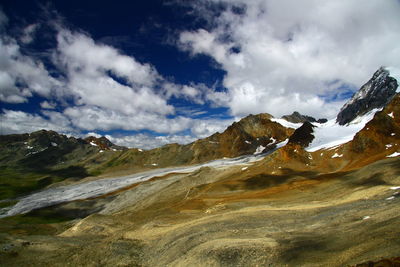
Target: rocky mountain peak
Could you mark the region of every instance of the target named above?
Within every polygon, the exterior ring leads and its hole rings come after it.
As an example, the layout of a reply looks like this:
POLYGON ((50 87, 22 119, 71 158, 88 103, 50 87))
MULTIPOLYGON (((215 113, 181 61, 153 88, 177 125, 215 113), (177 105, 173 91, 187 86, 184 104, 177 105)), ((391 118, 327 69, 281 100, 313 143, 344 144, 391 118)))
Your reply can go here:
POLYGON ((99 138, 92 136, 90 136, 84 139, 85 141, 93 146, 98 146, 100 149, 105 150, 125 150, 128 148, 124 147, 118 146, 114 144, 108 139, 104 136, 103 136, 99 138))
POLYGON ((327 122, 327 119, 318 119, 318 120, 310 116, 300 114, 300 113, 296 111, 289 115, 282 116, 282 119, 284 119, 290 122, 295 123, 314 122, 323 123, 327 122))
POLYGON ((398 83, 395 78, 391 77, 389 71, 383 67, 380 67, 374 74, 372 78, 357 91, 353 96, 341 109, 338 115, 336 120, 340 125, 344 125, 352 121, 358 116, 363 115, 372 110, 377 108, 381 108, 387 105, 391 100, 396 93, 396 90, 398 86, 398 83))

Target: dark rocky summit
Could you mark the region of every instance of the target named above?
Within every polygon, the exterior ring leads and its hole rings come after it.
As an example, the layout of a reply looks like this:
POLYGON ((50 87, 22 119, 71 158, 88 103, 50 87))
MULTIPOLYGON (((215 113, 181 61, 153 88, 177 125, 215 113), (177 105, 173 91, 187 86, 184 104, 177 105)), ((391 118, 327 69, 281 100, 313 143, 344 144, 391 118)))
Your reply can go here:
POLYGON ((318 120, 310 116, 300 114, 300 113, 296 111, 289 115, 282 116, 282 118, 288 121, 293 123, 297 123, 312 122, 323 123, 327 122, 327 119, 318 119, 318 120))
POLYGON ((398 86, 398 82, 392 77, 390 77, 389 71, 382 67, 376 71, 371 79, 365 84, 361 87, 359 91, 355 93, 351 99, 343 106, 338 115, 336 120, 340 125, 344 125, 352 121, 358 116, 363 115, 372 110, 377 108, 381 108, 388 104, 396 93, 396 90, 398 86))
POLYGON ((314 132, 313 128, 315 127, 314 125, 307 121, 305 122, 304 122, 302 126, 295 130, 295 132, 291 135, 289 139, 289 143, 296 144, 297 144, 303 147, 307 147, 312 141, 314 139, 314 135, 312 133, 314 132))

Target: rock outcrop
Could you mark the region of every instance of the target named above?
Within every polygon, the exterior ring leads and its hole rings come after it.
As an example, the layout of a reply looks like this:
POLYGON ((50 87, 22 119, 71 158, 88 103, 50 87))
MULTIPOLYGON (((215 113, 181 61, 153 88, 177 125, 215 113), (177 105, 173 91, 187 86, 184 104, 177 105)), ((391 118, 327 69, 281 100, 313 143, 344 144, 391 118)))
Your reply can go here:
POLYGON ((338 115, 336 121, 341 125, 347 124, 353 120, 358 116, 361 116, 374 109, 383 107, 389 103, 395 94, 398 86, 398 82, 392 77, 390 77, 389 71, 382 67, 376 71, 371 79, 365 84, 361 87, 359 91, 355 93, 351 99, 343 106, 338 115))
POLYGON ((295 130, 295 131, 289 139, 289 143, 296 144, 300 145, 302 147, 306 147, 311 143, 314 138, 313 131, 314 125, 309 122, 304 122, 304 124, 299 128, 295 130))
POLYGON ((323 118, 319 119, 318 120, 310 116, 300 114, 300 113, 296 111, 289 115, 282 116, 282 119, 284 119, 288 121, 293 123, 297 123, 312 122, 323 123, 327 122, 327 119, 323 118))

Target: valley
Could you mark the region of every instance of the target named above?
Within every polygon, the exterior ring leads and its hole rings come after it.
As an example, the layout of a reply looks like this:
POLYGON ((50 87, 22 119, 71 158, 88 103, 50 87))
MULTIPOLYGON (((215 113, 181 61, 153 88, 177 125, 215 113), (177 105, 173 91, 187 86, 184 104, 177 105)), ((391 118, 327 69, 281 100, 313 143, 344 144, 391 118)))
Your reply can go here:
POLYGON ((224 131, 185 145, 173 144, 149 150, 116 146, 104 137, 83 139, 65 136, 51 131, 41 131, 23 135, 2 136, 0 140, 2 151, 0 163, 4 176, 1 181, 0 232, 0 263, 5 266, 26 266, 33 262, 41 266, 365 266, 379 266, 379 260, 398 267, 400 246, 398 224, 400 220, 400 99, 396 81, 381 67, 368 82, 344 105, 345 115, 330 120, 316 119, 296 113, 284 118, 276 118, 268 114, 250 115, 234 123, 224 131), (391 97, 379 102, 374 101, 385 89, 391 97), (13 190, 22 184, 26 185, 24 191, 13 190), (352 121, 343 124, 342 118, 352 121))

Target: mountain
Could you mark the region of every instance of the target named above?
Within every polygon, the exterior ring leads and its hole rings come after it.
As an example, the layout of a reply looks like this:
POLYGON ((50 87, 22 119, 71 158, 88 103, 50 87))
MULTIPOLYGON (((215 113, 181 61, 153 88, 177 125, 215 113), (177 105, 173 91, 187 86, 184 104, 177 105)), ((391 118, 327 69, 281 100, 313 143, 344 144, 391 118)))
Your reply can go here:
POLYGON ((136 172, 145 169, 201 163, 216 159, 227 157, 231 158, 250 154, 267 152, 274 149, 278 143, 285 141, 293 133, 294 129, 286 127, 277 122, 273 121, 273 117, 268 114, 260 114, 256 115, 250 115, 231 125, 222 133, 216 133, 206 138, 198 140, 187 145, 171 144, 150 150, 131 149, 124 151, 98 167, 99 172, 106 172, 122 170, 130 170, 136 172))
POLYGON ((395 92, 395 84, 387 71, 381 67, 341 110, 345 122, 334 119, 319 123, 296 113, 291 117, 277 119, 268 114, 250 115, 231 125, 224 131, 186 145, 172 144, 151 150, 131 149, 116 146, 104 138, 77 139, 48 131, 41 131, 30 134, 1 136, 0 141, 1 198, 20 197, 0 200, 0 262, 6 266, 48 265, 57 266, 158 266, 398 266, 400 246, 398 241, 400 217, 400 94, 395 92))
POLYGON ((382 67, 374 73, 373 77, 356 92, 352 97, 342 108, 337 116, 336 120, 340 125, 344 125, 349 123, 357 117, 365 114, 370 111, 384 107, 392 99, 396 92, 398 86, 398 82, 395 78, 391 77, 389 71, 382 67))
POLYGON ((295 111, 290 115, 286 115, 282 116, 282 119, 284 119, 290 122, 294 123, 298 123, 311 122, 311 123, 315 122, 319 123, 323 123, 327 122, 327 119, 321 118, 323 119, 318 119, 318 120, 310 116, 300 114, 299 112, 295 111))
POLYGON ((80 179, 95 174, 92 170, 93 167, 97 168, 97 165, 109 159, 110 155, 117 152, 109 151, 105 152, 103 149, 117 149, 122 150, 127 148, 116 146, 104 138, 90 138, 86 140, 78 138, 66 136, 53 131, 40 130, 29 134, 16 134, 0 136, 0 173, 2 177, 0 191, 0 199, 18 196, 25 193, 42 188, 51 184, 62 181, 69 178, 80 179))

